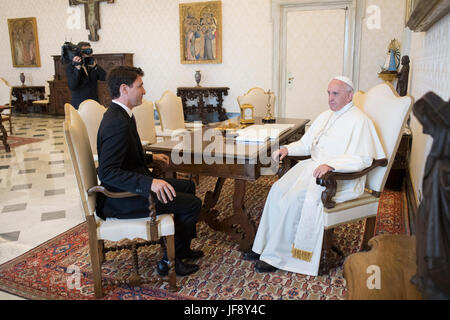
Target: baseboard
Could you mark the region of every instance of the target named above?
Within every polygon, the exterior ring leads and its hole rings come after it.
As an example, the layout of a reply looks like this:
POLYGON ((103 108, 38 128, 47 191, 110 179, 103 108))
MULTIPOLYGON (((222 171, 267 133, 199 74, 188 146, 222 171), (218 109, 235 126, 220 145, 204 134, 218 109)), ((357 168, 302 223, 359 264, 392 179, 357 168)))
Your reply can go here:
POLYGON ((415 192, 409 171, 408 169, 405 175, 405 189, 407 201, 408 208, 409 228, 410 226, 411 235, 415 235, 416 233, 416 220, 418 209, 417 200, 415 194, 415 192))

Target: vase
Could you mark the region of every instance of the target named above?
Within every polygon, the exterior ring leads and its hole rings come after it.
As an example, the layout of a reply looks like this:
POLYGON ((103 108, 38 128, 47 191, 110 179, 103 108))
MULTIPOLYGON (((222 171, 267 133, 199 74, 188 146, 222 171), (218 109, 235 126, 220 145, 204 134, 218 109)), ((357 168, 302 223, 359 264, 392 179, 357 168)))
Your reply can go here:
POLYGON ((201 80, 201 75, 200 71, 196 71, 195 76, 195 80, 197 84, 197 86, 201 86, 199 84, 201 80))
POLYGON ((22 84, 22 86, 26 86, 24 85, 25 81, 25 77, 24 73, 20 73, 20 80, 22 84))

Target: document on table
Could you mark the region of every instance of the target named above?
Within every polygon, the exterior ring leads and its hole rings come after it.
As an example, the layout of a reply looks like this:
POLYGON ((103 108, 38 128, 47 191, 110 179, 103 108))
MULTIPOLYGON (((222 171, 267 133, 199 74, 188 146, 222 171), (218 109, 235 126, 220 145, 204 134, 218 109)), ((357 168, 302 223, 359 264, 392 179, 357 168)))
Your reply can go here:
POLYGON ((280 135, 294 126, 294 124, 266 124, 262 125, 252 125, 242 129, 235 131, 239 135, 235 139, 237 143, 263 143, 270 139, 271 140, 277 139, 280 135))

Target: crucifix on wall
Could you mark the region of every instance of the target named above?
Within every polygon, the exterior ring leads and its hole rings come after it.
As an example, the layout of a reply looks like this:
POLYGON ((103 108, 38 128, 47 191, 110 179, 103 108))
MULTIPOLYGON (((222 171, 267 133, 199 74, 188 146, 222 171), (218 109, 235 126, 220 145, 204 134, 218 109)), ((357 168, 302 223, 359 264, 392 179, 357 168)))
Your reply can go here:
POLYGON ((99 37, 97 31, 100 27, 100 22, 99 3, 101 2, 114 3, 114 0, 69 0, 69 5, 77 5, 84 4, 85 11, 86 29, 90 30, 89 39, 91 41, 98 41, 99 37))

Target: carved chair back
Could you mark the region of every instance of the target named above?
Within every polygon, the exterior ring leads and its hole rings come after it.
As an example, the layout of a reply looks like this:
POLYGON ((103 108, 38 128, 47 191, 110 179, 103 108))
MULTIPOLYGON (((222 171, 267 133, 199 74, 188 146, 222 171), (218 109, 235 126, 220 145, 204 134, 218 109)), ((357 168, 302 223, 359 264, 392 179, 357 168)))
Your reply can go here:
POLYGON ((177 96, 172 92, 168 90, 164 92, 160 100, 156 101, 155 104, 159 116, 161 128, 162 131, 167 130, 185 129, 185 122, 183 110, 182 102, 181 98, 177 96))
POLYGON ((97 101, 90 99, 84 101, 80 104, 78 112, 85 125, 87 130, 92 152, 95 155, 97 155, 97 137, 98 129, 100 125, 103 115, 106 110, 104 106, 100 104, 97 101))
POLYGON ((98 184, 98 180, 89 137, 87 129, 84 122, 79 113, 71 104, 65 104, 65 115, 64 128, 65 136, 72 162, 79 190, 85 216, 93 215, 95 210, 96 194, 94 193, 88 196, 88 190, 98 184))
POLYGON ((143 98, 143 102, 141 105, 137 106, 132 109, 132 113, 134 114, 136 121, 137 130, 139 134, 140 139, 147 144, 153 144, 157 141, 155 125, 153 103, 143 98))
POLYGON ((363 102, 363 110, 373 122, 384 149, 385 154, 388 161, 388 165, 384 167, 377 167, 368 174, 366 182, 366 186, 373 191, 381 192, 383 189, 394 160, 396 152, 400 143, 405 126, 413 104, 413 99, 408 96, 400 97, 390 83, 385 82, 372 88, 366 93, 362 95, 361 99, 363 102))
MULTIPOLYGON (((254 106, 254 115, 257 116, 264 117, 267 112, 267 105, 269 101, 269 95, 261 88, 256 87, 251 89, 245 94, 243 96, 239 96, 237 99, 239 106, 246 104, 250 104, 254 106)), ((274 112, 275 94, 271 92, 270 97, 271 110, 272 116, 275 116, 274 112)))

